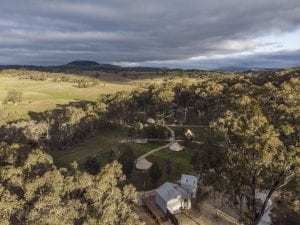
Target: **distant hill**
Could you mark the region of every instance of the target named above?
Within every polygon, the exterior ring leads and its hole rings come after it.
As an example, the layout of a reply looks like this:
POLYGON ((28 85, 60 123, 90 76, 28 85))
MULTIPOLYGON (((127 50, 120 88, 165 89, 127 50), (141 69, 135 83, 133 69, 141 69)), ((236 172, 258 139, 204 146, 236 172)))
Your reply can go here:
POLYGON ((96 68, 103 69, 121 69, 122 67, 116 65, 108 64, 99 64, 99 63, 95 61, 83 60, 75 60, 77 61, 73 61, 64 65, 58 66, 60 67, 75 68, 73 67, 80 68, 89 68, 98 69, 96 68))
POLYGON ((72 66, 99 66, 100 64, 98 62, 85 60, 76 60, 78 61, 73 61, 65 65, 72 66))
MULTIPOLYGON (((124 67, 116 65, 110 64, 101 64, 95 61, 87 60, 77 60, 61 65, 46 66, 26 65, 0 65, 0 70, 9 69, 26 69, 53 72, 78 71, 76 70, 83 71, 96 71, 119 72, 136 72, 141 73, 145 72, 154 73, 165 73, 180 72, 185 71, 186 73, 205 72, 253 72, 274 71, 281 69, 279 68, 268 68, 234 67, 235 66, 229 67, 221 67, 214 69, 192 69, 194 68, 186 69, 182 68, 152 67, 145 67, 141 66, 133 67, 124 67)), ((297 69, 300 67, 290 67, 293 69, 297 69)))

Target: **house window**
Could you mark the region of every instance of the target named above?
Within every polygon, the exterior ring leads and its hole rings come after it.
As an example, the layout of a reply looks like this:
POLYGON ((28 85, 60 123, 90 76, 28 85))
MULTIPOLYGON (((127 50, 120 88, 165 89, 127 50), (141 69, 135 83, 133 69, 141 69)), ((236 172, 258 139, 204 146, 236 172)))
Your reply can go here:
POLYGON ((186 179, 186 183, 188 183, 188 179, 186 179))

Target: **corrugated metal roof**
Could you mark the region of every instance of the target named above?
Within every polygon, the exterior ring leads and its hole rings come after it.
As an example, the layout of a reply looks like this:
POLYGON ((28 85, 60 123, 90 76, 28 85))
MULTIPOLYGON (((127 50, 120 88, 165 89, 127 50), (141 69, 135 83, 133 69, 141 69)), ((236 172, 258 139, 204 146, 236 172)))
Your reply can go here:
POLYGON ((183 189, 178 185, 170 182, 167 182, 163 184, 163 185, 156 189, 156 193, 158 194, 167 202, 172 199, 180 195, 184 197, 187 197, 187 194, 185 190, 183 189))
POLYGON ((194 176, 190 175, 182 174, 181 179, 181 184, 184 185, 182 184, 186 185, 197 186, 198 178, 194 176))

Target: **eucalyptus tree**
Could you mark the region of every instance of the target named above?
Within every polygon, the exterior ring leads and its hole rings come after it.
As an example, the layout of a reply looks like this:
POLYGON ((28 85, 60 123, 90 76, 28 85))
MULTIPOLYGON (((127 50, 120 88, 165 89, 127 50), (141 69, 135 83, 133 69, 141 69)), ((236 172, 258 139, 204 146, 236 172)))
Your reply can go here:
POLYGON ((211 127, 224 136, 224 140, 225 158, 222 173, 226 184, 223 188, 227 188, 226 192, 230 194, 229 199, 232 201, 234 209, 236 205, 241 206, 236 208, 242 219, 249 224, 257 224, 268 209, 268 202, 274 194, 288 183, 295 175, 299 173, 299 147, 295 146, 286 147, 280 138, 278 131, 269 121, 263 113, 257 101, 248 96, 240 96, 239 98, 233 99, 231 108, 224 112, 221 117, 211 123, 211 127), (257 198, 259 192, 266 192, 266 198, 262 201, 257 198), (246 209, 242 208, 246 204, 246 209))
POLYGON ((126 178, 122 171, 122 167, 119 163, 114 162, 102 169, 100 173, 93 175, 78 170, 76 162, 72 164, 69 169, 56 167, 51 156, 38 149, 26 151, 27 153, 14 146, 9 150, 10 146, 3 144, 1 145, 0 190, 0 224, 32 225, 45 224, 54 225, 67 224, 65 225, 84 224, 134 224, 138 225, 142 223, 135 212, 133 211, 131 206, 137 199, 136 191, 134 187, 126 183, 126 178), (15 151, 15 155, 10 154, 11 151, 15 151), (24 160, 18 160, 21 156, 24 160))

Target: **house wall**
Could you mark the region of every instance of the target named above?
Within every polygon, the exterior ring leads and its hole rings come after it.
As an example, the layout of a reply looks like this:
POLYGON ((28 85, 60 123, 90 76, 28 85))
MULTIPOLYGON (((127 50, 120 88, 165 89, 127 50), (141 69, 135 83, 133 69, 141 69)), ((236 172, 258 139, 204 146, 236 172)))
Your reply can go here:
POLYGON ((193 198, 197 197, 196 196, 197 188, 193 186, 189 185, 182 184, 181 187, 186 190, 189 195, 193 198))
POLYGON ((190 199, 186 199, 186 202, 181 196, 177 196, 179 197, 172 199, 168 201, 167 206, 168 210, 173 214, 175 214, 180 211, 182 210, 180 209, 190 209, 191 207, 191 201, 190 199))
POLYGON ((167 207, 170 212, 174 214, 178 211, 179 211, 182 206, 182 200, 179 195, 177 198, 172 199, 167 202, 167 207))

